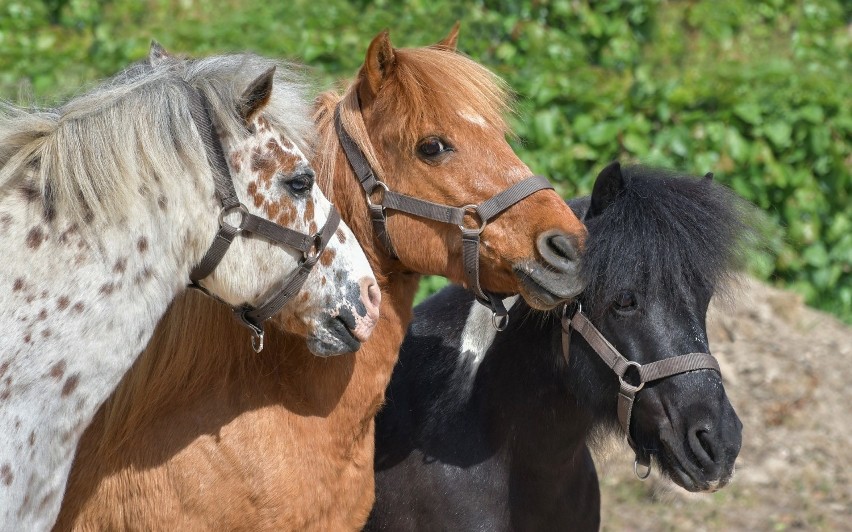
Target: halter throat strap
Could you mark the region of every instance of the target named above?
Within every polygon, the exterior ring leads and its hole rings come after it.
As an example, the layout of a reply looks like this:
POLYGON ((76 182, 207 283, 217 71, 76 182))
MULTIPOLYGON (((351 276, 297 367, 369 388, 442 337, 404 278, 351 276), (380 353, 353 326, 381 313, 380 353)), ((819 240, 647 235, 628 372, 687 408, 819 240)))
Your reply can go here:
POLYGON ((221 261, 237 235, 250 233, 301 252, 302 256, 296 270, 267 292, 260 300, 264 302, 256 307, 246 305, 231 307, 239 321, 253 332, 252 345, 256 352, 262 351, 264 334, 263 322, 274 315, 297 294, 340 223, 340 215, 333 205, 322 229, 313 236, 296 231, 250 213, 237 196, 221 143, 215 136, 215 126, 212 120, 209 101, 203 93, 189 88, 191 96, 190 113, 201 137, 213 175, 216 191, 222 206, 219 216, 219 229, 210 247, 201 260, 190 273, 190 286, 230 306, 200 285, 200 281, 210 275, 221 261), (236 225, 230 224, 226 219, 230 214, 240 214, 240 222, 236 225))
POLYGON ((645 450, 638 447, 632 438, 630 428, 632 410, 636 395, 646 383, 697 370, 713 370, 721 375, 721 370, 717 360, 709 353, 690 353, 667 358, 646 364, 641 364, 627 359, 614 347, 592 323, 582 311, 578 302, 575 311, 572 316, 567 305, 562 317, 562 352, 567 366, 570 359, 570 343, 572 330, 578 331, 592 349, 615 374, 619 381, 617 411, 619 422, 626 435, 627 441, 636 454, 634 470, 639 478, 644 480, 650 472, 650 454, 645 450), (637 465, 647 468, 645 475, 638 474, 637 465))
POLYGON ((467 285, 479 302, 492 310, 494 326, 502 331, 508 324, 508 313, 499 296, 483 290, 480 285, 479 258, 481 235, 488 223, 502 212, 536 192, 554 188, 544 176, 536 175, 527 178, 479 204, 470 204, 459 207, 436 203, 395 192, 377 177, 366 156, 343 126, 339 106, 335 110, 334 122, 337 135, 346 156, 365 193, 374 233, 394 260, 398 258, 387 228, 386 210, 391 209, 442 223, 459 226, 461 234, 463 264, 467 285), (466 223, 466 219, 474 220, 473 227, 466 223), (377 202, 372 201, 379 194, 377 202))

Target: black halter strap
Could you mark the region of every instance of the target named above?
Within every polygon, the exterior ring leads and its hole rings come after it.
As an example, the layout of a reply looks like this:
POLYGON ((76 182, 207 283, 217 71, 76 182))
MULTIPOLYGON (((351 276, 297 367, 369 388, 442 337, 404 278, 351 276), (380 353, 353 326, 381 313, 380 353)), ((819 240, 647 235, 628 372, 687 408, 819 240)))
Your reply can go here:
POLYGON ((190 89, 191 99, 190 112, 202 139, 213 175, 217 194, 223 207, 219 215, 219 229, 210 247, 199 264, 195 266, 190 274, 191 286, 216 299, 222 301, 200 285, 199 281, 210 275, 219 264, 237 235, 247 233, 258 235, 271 241, 297 250, 303 254, 297 269, 261 298, 262 303, 257 307, 246 305, 232 308, 240 322, 253 331, 252 345, 256 352, 262 351, 264 335, 263 322, 274 315, 297 294, 340 223, 339 213, 332 204, 328 218, 322 229, 313 236, 299 232, 249 213, 237 196, 221 144, 214 136, 215 128, 210 113, 210 105, 203 93, 190 89), (240 222, 233 226, 225 220, 232 213, 240 213, 240 222))
POLYGON ((350 164, 366 195, 368 207, 375 235, 383 244, 392 258, 398 259, 386 225, 386 208, 443 223, 457 225, 461 232, 463 262, 467 285, 478 301, 492 310, 494 326, 501 331, 508 325, 508 313, 499 296, 485 291, 480 287, 479 262, 480 235, 491 220, 510 207, 538 191, 553 188, 545 177, 536 175, 527 178, 478 205, 472 204, 458 207, 435 203, 392 191, 384 182, 377 178, 369 162, 361 149, 348 133, 342 124, 339 107, 335 109, 335 128, 342 147, 350 164), (476 222, 471 228, 464 222, 467 214, 476 222), (380 193, 378 201, 374 203, 373 196, 380 193))
POLYGON ((582 311, 581 305, 577 302, 576 306, 566 305, 562 318, 562 350, 566 365, 570 358, 570 338, 572 330, 577 330, 583 337, 593 350, 615 374, 619 381, 618 405, 617 410, 619 422, 626 435, 629 444, 635 453, 634 471, 639 478, 643 480, 650 474, 650 456, 647 451, 638 447, 632 438, 630 430, 631 416, 636 394, 644 387, 645 383, 696 370, 713 370, 721 375, 720 367, 716 359, 708 353, 691 353, 663 359, 646 364, 642 364, 626 359, 603 335, 591 322, 582 311), (637 468, 641 465, 646 468, 645 474, 640 475, 637 468), (634 369, 629 377, 627 374, 631 367, 634 369), (575 307, 572 316, 570 308, 575 307))

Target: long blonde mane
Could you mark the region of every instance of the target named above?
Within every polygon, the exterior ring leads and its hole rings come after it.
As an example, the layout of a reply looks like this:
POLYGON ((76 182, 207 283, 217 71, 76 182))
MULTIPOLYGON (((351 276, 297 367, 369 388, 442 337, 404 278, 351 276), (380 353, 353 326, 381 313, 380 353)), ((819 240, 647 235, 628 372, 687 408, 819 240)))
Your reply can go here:
POLYGON ((309 119, 310 108, 305 97, 306 85, 297 69, 284 63, 248 54, 240 54, 193 60, 171 60, 155 67, 140 63, 56 109, 27 109, 0 101, 0 197, 27 178, 32 179, 40 192, 45 206, 76 219, 115 221, 141 200, 141 195, 155 182, 164 189, 182 185, 187 175, 199 177, 211 175, 206 153, 190 112, 191 88, 203 93, 211 103, 211 117, 220 135, 239 138, 248 134, 237 114, 236 105, 248 84, 270 67, 278 66, 271 104, 263 111, 270 123, 308 153, 312 143, 313 125, 309 119))

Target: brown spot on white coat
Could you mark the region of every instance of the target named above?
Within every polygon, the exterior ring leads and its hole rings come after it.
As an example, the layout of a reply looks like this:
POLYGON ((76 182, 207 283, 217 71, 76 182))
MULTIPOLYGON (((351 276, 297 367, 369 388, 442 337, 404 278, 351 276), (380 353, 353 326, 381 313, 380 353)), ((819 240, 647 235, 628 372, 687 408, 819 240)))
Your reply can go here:
POLYGON ((330 266, 336 254, 333 249, 326 248, 320 257, 320 262, 323 266, 328 267, 330 266))
POLYGON ((79 382, 80 377, 78 373, 68 377, 61 391, 61 396, 66 397, 72 393, 76 388, 79 382))
POLYGON ((12 472, 10 464, 6 463, 0 467, 0 478, 6 486, 10 486, 14 480, 14 476, 12 472))
POLYGON ((59 380, 63 377, 66 367, 66 363, 64 360, 60 360, 51 366, 49 374, 53 379, 59 380))
POLYGON ((46 238, 46 237, 40 227, 33 227, 29 232, 26 238, 27 247, 33 250, 37 250, 46 238))
POLYGON ((78 230, 78 226, 76 223, 72 223, 66 230, 62 232, 58 238, 59 242, 63 244, 68 243, 71 235, 75 234, 78 230))

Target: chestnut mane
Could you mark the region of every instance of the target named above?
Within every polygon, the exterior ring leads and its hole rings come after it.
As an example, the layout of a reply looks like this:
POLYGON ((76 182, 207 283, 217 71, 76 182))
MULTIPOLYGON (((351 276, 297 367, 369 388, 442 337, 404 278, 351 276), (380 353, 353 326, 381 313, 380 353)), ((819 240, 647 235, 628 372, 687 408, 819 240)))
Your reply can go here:
MULTIPOLYGON (((393 118, 385 121, 383 127, 393 129, 394 136, 408 143, 414 143, 424 124, 441 124, 456 118, 460 112, 478 115, 488 125, 506 134, 511 134, 504 116, 513 111, 511 94, 506 83, 490 71, 459 52, 440 47, 395 49, 396 64, 393 77, 382 87, 382 91, 393 91, 395 97, 378 99, 372 112, 393 118)), ((315 117, 321 136, 318 148, 322 158, 319 174, 327 179, 335 175, 334 168, 337 161, 328 155, 338 151, 339 144, 333 125, 335 107, 339 105, 342 121, 349 134, 361 148, 378 176, 383 175, 382 166, 374 151, 361 114, 356 83, 351 83, 341 96, 332 90, 318 96, 315 117)), ((320 181, 320 186, 327 195, 333 194, 332 183, 320 181)))

